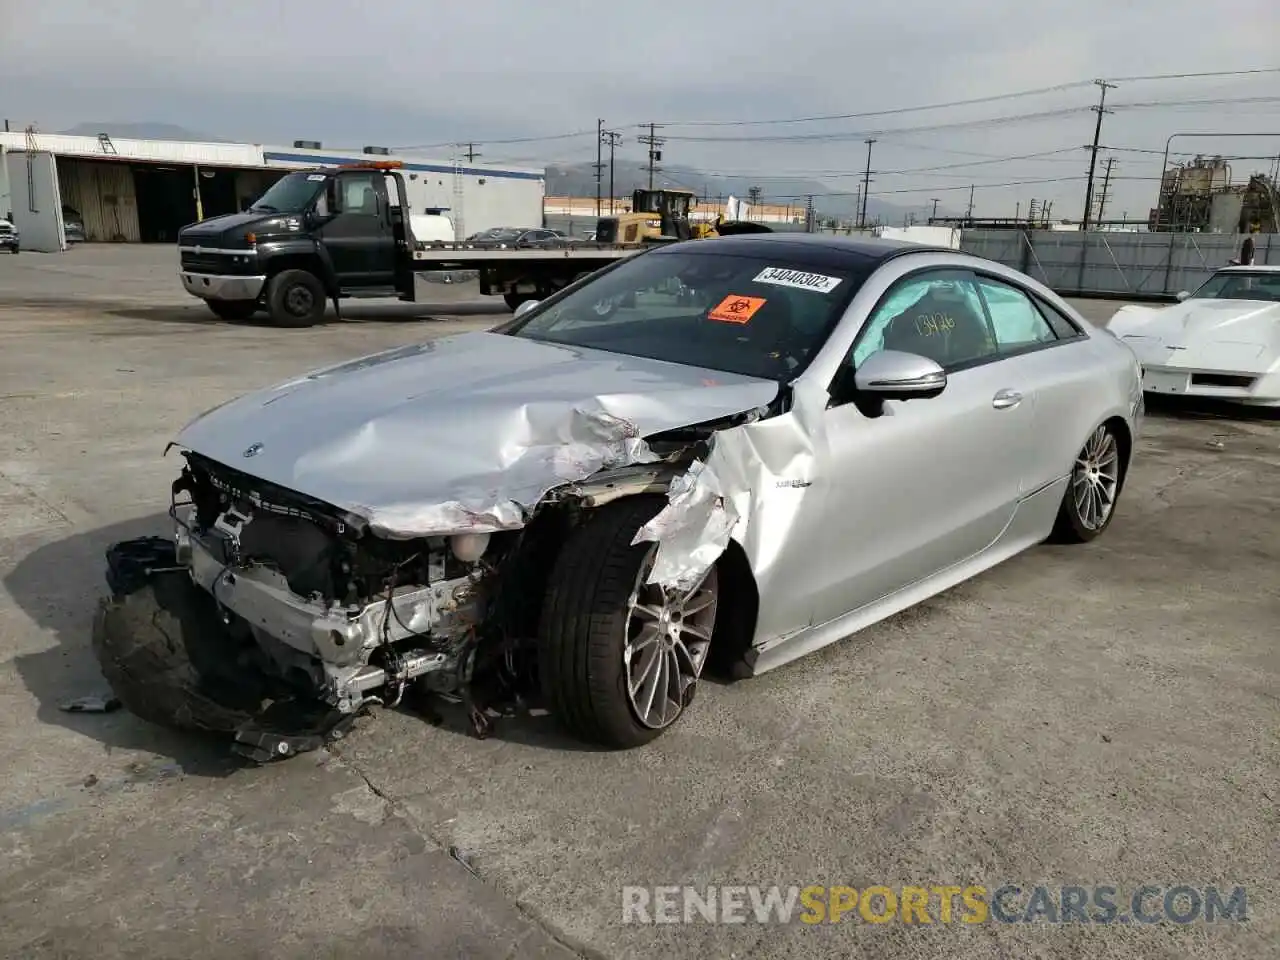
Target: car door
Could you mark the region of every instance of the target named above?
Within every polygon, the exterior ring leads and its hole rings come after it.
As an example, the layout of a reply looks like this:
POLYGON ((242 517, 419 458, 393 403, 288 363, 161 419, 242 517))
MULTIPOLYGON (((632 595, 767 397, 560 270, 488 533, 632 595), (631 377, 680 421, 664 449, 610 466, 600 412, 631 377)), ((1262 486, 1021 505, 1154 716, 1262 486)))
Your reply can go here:
POLYGON ((1088 335, 1069 318, 1036 294, 1008 279, 978 272, 975 280, 991 321, 1002 365, 1031 392, 1034 428, 1021 449, 1022 496, 1027 496, 1069 474, 1074 457, 1094 425, 1095 403, 1090 402, 1097 369, 1088 335))
POLYGON ((813 565, 816 577, 814 622, 824 622, 891 594, 982 551, 997 539, 1016 511, 1021 479, 1016 451, 1026 445, 1033 429, 1033 410, 1024 385, 1000 359, 972 273, 963 270, 927 269, 906 276, 890 287, 870 315, 844 361, 853 371, 875 351, 908 347, 938 362, 949 375, 944 392, 930 399, 886 400, 875 410, 850 402, 831 406, 824 412, 828 485, 818 548, 823 561, 813 565))
POLYGON ((391 228, 383 175, 380 171, 363 170, 342 173, 335 178, 333 214, 318 232, 333 264, 340 285, 344 290, 394 285, 395 277, 395 241, 391 228))

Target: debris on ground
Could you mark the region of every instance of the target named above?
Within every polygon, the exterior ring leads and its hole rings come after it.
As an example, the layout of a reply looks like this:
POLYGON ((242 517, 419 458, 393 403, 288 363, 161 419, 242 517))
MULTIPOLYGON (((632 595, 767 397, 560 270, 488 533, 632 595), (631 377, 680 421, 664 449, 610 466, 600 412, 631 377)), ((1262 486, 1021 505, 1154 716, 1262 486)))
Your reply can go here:
POLYGON ((115 711, 122 706, 121 701, 112 695, 88 695, 60 703, 59 707, 63 712, 78 713, 106 713, 115 711))

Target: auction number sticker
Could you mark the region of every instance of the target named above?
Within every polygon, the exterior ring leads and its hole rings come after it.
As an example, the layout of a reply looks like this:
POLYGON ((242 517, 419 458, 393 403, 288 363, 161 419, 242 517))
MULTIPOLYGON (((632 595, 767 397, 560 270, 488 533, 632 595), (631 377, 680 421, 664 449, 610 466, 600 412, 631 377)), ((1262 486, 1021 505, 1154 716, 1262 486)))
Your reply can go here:
POLYGON ((718 305, 709 311, 707 318, 718 321, 739 324, 745 324, 749 322, 752 316, 762 308, 768 301, 764 298, 735 295, 728 295, 718 305))
POLYGON ((823 293, 828 293, 835 289, 842 282, 841 278, 777 267, 771 267, 765 269, 754 278, 756 282, 807 290, 823 293))
POLYGON ((326 179, 326 176, 323 174, 312 174, 307 177, 307 181, 321 181, 326 179))

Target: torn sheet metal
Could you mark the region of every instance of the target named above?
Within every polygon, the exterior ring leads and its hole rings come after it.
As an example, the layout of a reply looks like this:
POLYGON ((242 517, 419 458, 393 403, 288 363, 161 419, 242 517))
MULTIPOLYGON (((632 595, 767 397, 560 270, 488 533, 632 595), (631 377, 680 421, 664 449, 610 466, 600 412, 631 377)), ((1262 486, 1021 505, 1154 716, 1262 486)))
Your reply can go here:
POLYGON ((648 582, 683 589, 691 589, 727 549, 730 539, 740 542, 758 579, 766 572, 781 549, 795 536, 793 526, 814 479, 817 445, 825 441, 820 422, 810 430, 802 413, 794 412, 728 429, 714 435, 707 460, 694 463, 688 472, 674 480, 668 492, 668 505, 638 532, 633 542, 656 541, 658 548, 648 582))
POLYGON ((660 459, 640 436, 635 424, 599 410, 573 408, 566 411, 529 410, 520 435, 508 438, 502 451, 502 465, 490 473, 468 478, 449 500, 438 503, 408 502, 383 506, 356 504, 351 511, 367 519, 373 534, 391 539, 420 537, 423 532, 493 532, 523 527, 529 512, 551 490, 567 482, 580 481, 601 470, 654 462, 660 459))
POLYGON ((657 542, 658 548, 647 582, 689 591, 698 583, 726 549, 739 518, 732 500, 727 498, 726 491, 715 471, 702 461, 695 461, 688 471, 675 479, 668 491, 668 505, 636 533, 633 545, 648 541, 657 542))
POLYGON ((648 359, 488 333, 468 333, 360 359, 228 402, 190 423, 176 438, 175 444, 245 473, 360 516, 382 537, 405 539, 467 531, 490 532, 522 526, 528 512, 551 488, 585 479, 598 470, 652 461, 653 455, 641 438, 765 406, 777 396, 778 385, 773 381, 648 359))

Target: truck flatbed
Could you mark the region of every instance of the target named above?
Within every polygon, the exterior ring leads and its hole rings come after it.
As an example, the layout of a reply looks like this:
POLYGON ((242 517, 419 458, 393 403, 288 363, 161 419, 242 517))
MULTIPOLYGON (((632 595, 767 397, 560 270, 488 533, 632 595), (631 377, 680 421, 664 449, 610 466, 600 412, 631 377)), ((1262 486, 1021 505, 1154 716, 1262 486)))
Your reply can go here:
POLYGON ((506 261, 619 260, 633 255, 645 248, 635 245, 597 245, 585 244, 559 248, 493 249, 478 248, 462 244, 420 244, 416 245, 413 256, 415 263, 434 262, 462 263, 506 261))

